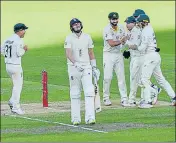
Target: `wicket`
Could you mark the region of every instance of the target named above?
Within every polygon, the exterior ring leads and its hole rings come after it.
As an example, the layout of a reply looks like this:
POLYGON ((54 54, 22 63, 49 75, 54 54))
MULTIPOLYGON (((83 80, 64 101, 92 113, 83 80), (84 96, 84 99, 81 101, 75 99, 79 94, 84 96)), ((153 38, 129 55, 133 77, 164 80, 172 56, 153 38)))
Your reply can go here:
POLYGON ((42 73, 42 82, 43 90, 42 88, 43 94, 42 98, 43 96, 43 107, 48 107, 48 86, 47 88, 48 80, 47 71, 43 70, 42 73))

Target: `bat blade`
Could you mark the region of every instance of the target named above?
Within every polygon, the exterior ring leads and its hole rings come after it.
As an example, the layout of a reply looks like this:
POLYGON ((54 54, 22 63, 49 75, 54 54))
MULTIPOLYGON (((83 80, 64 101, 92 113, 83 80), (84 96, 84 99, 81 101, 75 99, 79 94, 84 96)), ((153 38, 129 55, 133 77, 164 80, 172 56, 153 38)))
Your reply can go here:
POLYGON ((95 107, 95 111, 96 113, 101 112, 101 104, 99 92, 99 87, 96 83, 94 86, 95 90, 95 101, 94 99, 95 107))

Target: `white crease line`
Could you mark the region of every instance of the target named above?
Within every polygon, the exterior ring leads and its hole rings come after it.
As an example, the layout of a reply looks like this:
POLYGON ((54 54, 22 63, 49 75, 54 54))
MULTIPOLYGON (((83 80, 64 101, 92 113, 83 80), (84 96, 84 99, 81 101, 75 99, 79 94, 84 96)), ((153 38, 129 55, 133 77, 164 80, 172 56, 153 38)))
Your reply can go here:
POLYGON ((79 128, 90 131, 102 133, 109 133, 105 131, 96 130, 89 128, 78 126, 76 126, 68 124, 58 122, 54 122, 45 120, 37 119, 38 118, 33 118, 22 116, 16 115, 4 114, 7 116, 16 117, 25 119, 29 120, 42 122, 54 124, 59 124, 60 125, 72 127, 77 128, 79 128))

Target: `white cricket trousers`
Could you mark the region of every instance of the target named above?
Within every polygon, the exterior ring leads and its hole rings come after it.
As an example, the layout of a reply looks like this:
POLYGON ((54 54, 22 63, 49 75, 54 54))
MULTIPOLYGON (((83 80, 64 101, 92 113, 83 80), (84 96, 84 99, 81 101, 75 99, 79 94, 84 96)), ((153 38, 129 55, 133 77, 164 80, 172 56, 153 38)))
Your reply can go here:
POLYGON ((171 86, 168 82, 163 75, 160 67, 161 63, 161 58, 158 52, 150 52, 152 53, 147 53, 144 58, 144 63, 142 67, 141 80, 141 81, 144 86, 144 99, 146 103, 151 102, 151 100, 150 93, 152 89, 150 80, 151 76, 153 75, 156 80, 161 87, 165 90, 170 97, 170 98, 174 98, 175 97, 175 93, 171 86))
POLYGON ((21 65, 6 64, 6 70, 11 79, 13 83, 12 95, 9 101, 13 106, 14 108, 19 105, 20 101, 20 97, 22 89, 23 81, 23 71, 21 65))
POLYGON ((117 53, 103 52, 103 58, 104 72, 103 89, 103 98, 104 100, 109 99, 110 95, 110 88, 111 82, 113 75, 113 73, 114 69, 117 77, 118 83, 118 85, 120 94, 121 98, 121 102, 127 100, 127 91, 125 79, 124 63, 124 59, 123 56, 121 52, 117 53))
POLYGON ((136 95, 137 89, 140 83, 141 75, 141 69, 144 59, 144 57, 142 56, 134 56, 136 57, 131 57, 130 64, 130 90, 129 99, 129 103, 133 103, 136 102, 136 95))
POLYGON ((68 66, 68 71, 70 86, 70 90, 71 108, 71 122, 77 121, 81 122, 80 107, 80 100, 82 88, 83 87, 84 94, 85 98, 85 122, 86 122, 90 119, 94 119, 95 121, 95 116, 94 99, 95 95, 94 91, 94 87, 92 81, 92 67, 90 66, 86 66, 82 72, 79 72, 78 69, 73 66, 69 65, 68 66))

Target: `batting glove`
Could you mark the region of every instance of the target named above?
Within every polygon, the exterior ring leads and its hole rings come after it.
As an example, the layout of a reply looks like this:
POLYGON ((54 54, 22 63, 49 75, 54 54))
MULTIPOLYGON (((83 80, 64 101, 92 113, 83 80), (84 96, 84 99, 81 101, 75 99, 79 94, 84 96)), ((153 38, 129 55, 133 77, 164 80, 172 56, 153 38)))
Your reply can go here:
POLYGON ((82 65, 77 62, 74 63, 75 69, 76 67, 78 71, 81 72, 85 69, 81 66, 82 65))
POLYGON ((92 73, 94 80, 96 79, 98 83, 98 81, 100 76, 100 72, 98 68, 96 66, 96 61, 97 60, 93 59, 90 61, 92 68, 92 73))
POLYGON ((93 78, 97 80, 98 83, 100 76, 100 72, 98 68, 94 67, 93 66, 92 71, 93 78))

